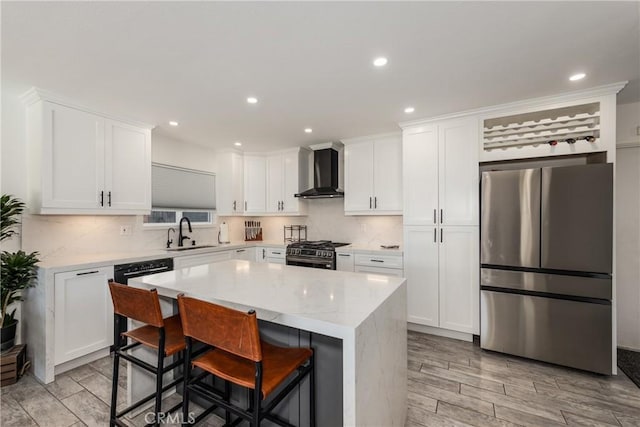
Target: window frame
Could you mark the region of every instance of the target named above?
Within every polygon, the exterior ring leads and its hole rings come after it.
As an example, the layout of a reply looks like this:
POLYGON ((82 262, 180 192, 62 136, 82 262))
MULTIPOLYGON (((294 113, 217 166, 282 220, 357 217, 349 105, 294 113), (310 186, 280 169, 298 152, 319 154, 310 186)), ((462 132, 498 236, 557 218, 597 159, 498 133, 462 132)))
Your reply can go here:
POLYGON ((192 228, 212 228, 217 226, 217 218, 216 211, 204 209, 189 209, 167 208, 152 208, 151 212, 157 211, 158 212, 176 212, 176 221, 171 223, 170 222, 162 223, 153 223, 145 222, 144 215, 142 217, 143 228, 148 229, 155 229, 171 227, 178 227, 180 219, 184 216, 183 212, 205 212, 209 213, 209 222, 199 222, 191 221, 192 228))

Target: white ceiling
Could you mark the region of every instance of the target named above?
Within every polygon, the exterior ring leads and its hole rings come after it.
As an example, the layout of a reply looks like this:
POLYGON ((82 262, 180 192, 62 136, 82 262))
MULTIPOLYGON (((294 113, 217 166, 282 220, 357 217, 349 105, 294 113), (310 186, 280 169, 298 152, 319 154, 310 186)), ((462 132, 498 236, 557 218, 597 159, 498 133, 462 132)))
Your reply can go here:
POLYGON ((157 132, 172 138, 220 148, 232 147, 233 141, 242 141, 247 151, 262 151, 398 130, 397 122, 585 88, 625 80, 632 82, 620 95, 620 102, 640 101, 640 2, 187 2, 42 2, 2 2, 2 81, 8 85, 37 86, 90 107, 158 125, 157 132), (372 66, 373 58, 382 55, 389 58, 389 64, 381 70, 372 66), (580 82, 568 82, 569 75, 583 70, 588 76, 580 82), (256 96, 260 102, 253 106, 246 103, 247 96, 256 96), (410 116, 402 111, 409 104, 417 110, 410 116), (181 122, 178 128, 168 127, 170 119, 181 122), (305 126, 314 128, 311 136, 303 132, 305 126))

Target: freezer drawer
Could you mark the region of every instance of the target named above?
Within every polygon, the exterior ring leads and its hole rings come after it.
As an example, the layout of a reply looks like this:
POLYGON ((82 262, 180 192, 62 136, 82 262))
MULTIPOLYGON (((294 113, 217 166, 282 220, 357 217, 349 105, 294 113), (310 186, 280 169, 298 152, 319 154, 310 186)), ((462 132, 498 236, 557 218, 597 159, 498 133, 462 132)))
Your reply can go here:
POLYGON ((611 305, 586 303, 574 301, 481 290, 481 348, 515 355, 604 374, 612 374, 612 344, 611 305))
POLYGON ((540 264, 540 169, 483 172, 482 177, 481 224, 481 264, 488 264, 506 266, 533 267, 537 268, 540 264))
POLYGON ((611 300, 612 296, 612 282, 611 278, 604 278, 588 277, 532 272, 513 271, 487 268, 481 268, 481 286, 485 286, 510 289, 579 297, 596 299, 611 300))
POLYGON ((589 164, 577 166, 542 168, 542 247, 541 268, 606 273, 612 273, 613 193, 613 164, 589 164))

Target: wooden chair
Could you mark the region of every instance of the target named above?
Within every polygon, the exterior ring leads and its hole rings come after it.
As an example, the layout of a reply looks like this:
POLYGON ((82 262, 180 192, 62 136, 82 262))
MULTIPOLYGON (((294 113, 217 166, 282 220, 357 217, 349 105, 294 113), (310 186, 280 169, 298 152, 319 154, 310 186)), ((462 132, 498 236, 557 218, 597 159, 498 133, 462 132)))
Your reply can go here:
MULTIPOLYGON (((182 375, 163 387, 163 374, 183 365, 185 345, 185 340, 182 330, 180 315, 176 315, 166 318, 162 317, 157 291, 140 289, 117 283, 110 279, 109 285, 114 307, 114 323, 117 328, 122 319, 130 318, 146 325, 126 332, 116 337, 114 344, 114 359, 111 406, 110 411, 110 426, 126 426, 119 418, 155 398, 155 411, 154 422, 147 425, 158 425, 158 418, 161 413, 162 393, 183 381, 182 375), (156 391, 119 412, 116 411, 119 367, 120 357, 154 374, 156 378, 156 391), (141 345, 158 351, 157 363, 156 367, 128 353, 128 351, 141 345), (177 360, 164 367, 164 358, 178 354, 177 360), (133 343, 127 345, 127 338, 131 339, 133 343)), ((166 412, 172 412, 178 409, 183 404, 179 403, 166 412)))
POLYGON ((272 413, 273 409, 294 389, 306 375, 310 374, 310 425, 315 427, 314 353, 312 348, 291 348, 275 346, 260 339, 257 318, 254 310, 246 313, 211 303, 179 295, 178 300, 186 342, 186 348, 183 399, 183 416, 186 421, 189 411, 189 395, 193 392, 225 410, 225 425, 235 425, 244 419, 248 421, 252 427, 258 427, 264 418, 279 425, 290 427, 289 423, 272 413), (249 407, 245 409, 231 404, 231 382, 249 390, 249 407), (218 390, 202 381, 210 374, 220 378, 226 383, 223 391, 218 390), (194 341, 213 346, 213 349, 196 358, 192 358, 194 345, 194 341), (203 373, 192 378, 192 367, 203 369, 203 373), (286 380, 293 372, 297 373, 287 382, 286 380), (231 418, 232 414, 238 417, 232 423, 231 418), (279 391, 274 393, 281 386, 279 391))

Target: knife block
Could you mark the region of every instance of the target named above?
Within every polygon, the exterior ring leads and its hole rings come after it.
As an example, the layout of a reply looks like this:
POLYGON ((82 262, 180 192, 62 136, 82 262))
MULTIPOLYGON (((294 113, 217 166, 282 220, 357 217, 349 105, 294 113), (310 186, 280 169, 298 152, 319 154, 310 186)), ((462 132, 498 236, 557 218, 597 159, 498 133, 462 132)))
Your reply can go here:
POLYGON ((262 227, 245 227, 245 241, 261 241, 263 240, 262 233, 262 227))

